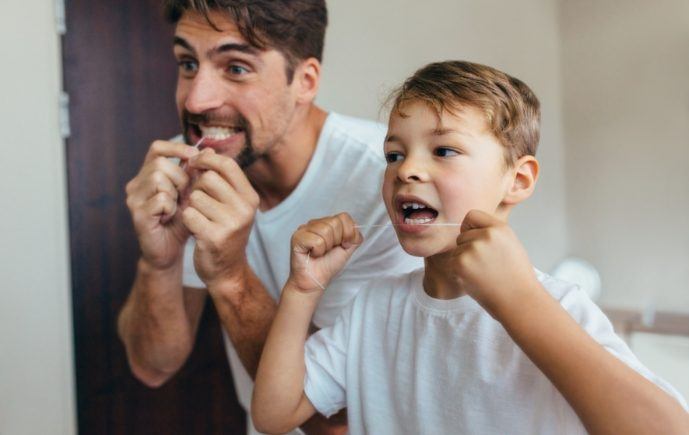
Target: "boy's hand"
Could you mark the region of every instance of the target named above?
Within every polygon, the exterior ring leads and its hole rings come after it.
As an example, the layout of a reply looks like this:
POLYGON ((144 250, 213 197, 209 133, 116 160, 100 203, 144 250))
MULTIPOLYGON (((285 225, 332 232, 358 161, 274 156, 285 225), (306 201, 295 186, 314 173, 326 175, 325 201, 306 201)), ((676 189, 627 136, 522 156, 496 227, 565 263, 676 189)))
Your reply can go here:
POLYGON ((335 216, 312 220, 306 224, 299 227, 292 237, 291 269, 289 281, 292 287, 299 291, 310 292, 321 290, 320 284, 325 288, 330 281, 344 266, 363 239, 360 233, 355 227, 355 223, 348 213, 342 213, 335 216))
POLYGON ((502 307, 513 308, 533 291, 541 288, 525 249, 508 224, 487 213, 477 210, 472 210, 466 216, 462 224, 453 259, 455 276, 461 288, 483 306, 495 318, 502 307))

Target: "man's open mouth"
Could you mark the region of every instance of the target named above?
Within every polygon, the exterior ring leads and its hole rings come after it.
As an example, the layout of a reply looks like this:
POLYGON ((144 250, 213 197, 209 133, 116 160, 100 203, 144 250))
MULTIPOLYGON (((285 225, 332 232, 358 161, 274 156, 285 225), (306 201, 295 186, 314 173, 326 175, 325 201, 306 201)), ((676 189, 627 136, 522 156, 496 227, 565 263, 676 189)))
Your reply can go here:
POLYGON ((205 140, 216 141, 222 141, 230 138, 235 135, 244 131, 241 127, 213 126, 195 125, 191 124, 192 128, 193 128, 195 133, 199 135, 199 137, 204 137, 205 140))
POLYGON ((434 209, 426 204, 417 200, 403 200, 398 202, 398 209, 404 223, 410 225, 421 225, 430 223, 436 219, 439 213, 434 209))

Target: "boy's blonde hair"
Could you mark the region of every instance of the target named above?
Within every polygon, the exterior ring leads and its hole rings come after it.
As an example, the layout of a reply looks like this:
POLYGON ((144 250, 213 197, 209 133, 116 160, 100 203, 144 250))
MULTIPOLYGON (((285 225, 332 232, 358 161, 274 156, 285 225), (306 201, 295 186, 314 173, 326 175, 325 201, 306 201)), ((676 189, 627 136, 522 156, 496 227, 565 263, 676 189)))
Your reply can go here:
POLYGON ((404 118, 403 105, 413 101, 423 101, 433 107, 440 116, 446 110, 456 113, 461 112, 463 106, 473 107, 483 112, 490 130, 505 148, 506 164, 510 166, 521 157, 527 155, 535 155, 540 136, 540 102, 528 86, 521 81, 498 70, 484 65, 463 61, 444 61, 430 64, 420 69, 389 97, 393 102, 392 112, 404 118))

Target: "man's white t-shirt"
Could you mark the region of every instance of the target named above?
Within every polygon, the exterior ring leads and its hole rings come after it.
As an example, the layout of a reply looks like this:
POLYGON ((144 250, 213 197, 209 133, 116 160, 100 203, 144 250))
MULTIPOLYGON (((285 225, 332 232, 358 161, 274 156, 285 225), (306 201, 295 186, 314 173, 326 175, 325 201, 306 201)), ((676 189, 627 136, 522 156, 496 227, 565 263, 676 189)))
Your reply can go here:
MULTIPOLYGON (((321 330, 307 339, 305 393, 317 410, 327 416, 346 406, 351 434, 586 434, 584 427, 563 396, 512 340, 502 326, 468 296, 447 300, 434 299, 423 291, 423 269, 394 277, 385 277, 370 283, 341 314, 333 326, 321 330)), ((644 367, 615 333, 610 322, 597 306, 576 286, 537 272, 538 279, 547 290, 592 337, 610 352, 674 397, 687 409, 686 402, 671 386, 644 367)))
MULTIPOLYGON (((266 212, 257 212, 247 248, 248 263, 272 296, 277 299, 289 275, 290 263, 290 239, 297 227, 312 219, 348 211, 359 225, 382 225, 390 222, 381 197, 382 176, 385 166, 383 145, 386 129, 382 124, 330 113, 323 127, 314 153, 306 171, 295 190, 279 205, 266 212)), ((334 279, 328 287, 313 318, 314 324, 320 328, 330 326, 341 311, 367 282, 383 274, 393 274, 410 271, 422 265, 422 260, 404 253, 391 227, 374 227, 361 229, 365 240, 361 247, 357 249, 342 273, 334 279)), ((250 405, 253 383, 240 361, 226 333, 223 334, 240 403, 248 410, 250 405)), ((193 268, 194 240, 189 240, 185 250, 183 285, 189 287, 205 287, 193 268)))

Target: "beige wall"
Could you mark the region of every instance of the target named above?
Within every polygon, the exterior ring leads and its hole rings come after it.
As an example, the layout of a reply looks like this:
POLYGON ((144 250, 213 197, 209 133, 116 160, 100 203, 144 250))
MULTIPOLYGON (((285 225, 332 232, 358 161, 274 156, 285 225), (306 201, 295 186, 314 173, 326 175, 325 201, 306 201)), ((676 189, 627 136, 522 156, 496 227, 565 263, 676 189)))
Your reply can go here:
POLYGON ((2 129, 2 170, 0 174, 0 197, 2 201, 0 216, 0 276, 2 280, 0 295, 0 435, 75 434, 74 389, 68 268, 65 178, 63 145, 58 132, 57 103, 60 85, 59 41, 54 29, 53 1, 35 2, 4 2, 0 16, 0 47, 2 95, 0 107, 0 125, 2 129))
POLYGON ((589 0, 569 1, 561 0, 561 18, 563 35, 566 143, 568 213, 571 247, 573 253, 589 260, 599 268, 603 281, 601 304, 641 308, 654 305, 660 309, 689 312, 689 142, 689 2, 685 0, 589 0))
POLYGON ((348 114, 377 119, 381 103, 390 91, 418 68, 431 61, 454 59, 465 59, 495 66, 522 79, 534 89, 543 103, 543 131, 539 158, 543 166, 542 176, 535 197, 515 212, 512 222, 528 249, 533 261, 538 267, 548 270, 565 255, 567 247, 565 204, 564 154, 562 118, 561 54, 557 2, 553 0, 524 0, 517 2, 498 0, 384 0, 380 1, 360 0, 329 0, 330 19, 324 63, 324 80, 318 101, 327 108, 348 114))

